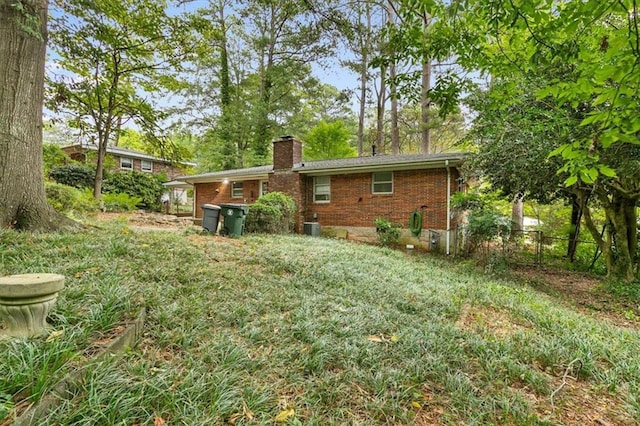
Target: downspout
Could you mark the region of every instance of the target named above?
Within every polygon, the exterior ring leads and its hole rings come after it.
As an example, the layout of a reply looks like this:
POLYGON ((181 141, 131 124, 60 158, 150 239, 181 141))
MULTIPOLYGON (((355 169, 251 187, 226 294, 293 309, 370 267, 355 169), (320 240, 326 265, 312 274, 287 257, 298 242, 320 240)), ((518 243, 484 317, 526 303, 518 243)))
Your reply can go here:
POLYGON ((193 185, 193 191, 192 210, 192 218, 195 219, 196 219, 197 215, 197 186, 194 182, 193 185))
POLYGON ((447 202, 446 209, 446 254, 450 256, 450 237, 451 215, 451 199, 450 201, 451 193, 451 176, 449 164, 449 160, 445 160, 445 165, 447 172, 447 179, 446 204, 447 202))

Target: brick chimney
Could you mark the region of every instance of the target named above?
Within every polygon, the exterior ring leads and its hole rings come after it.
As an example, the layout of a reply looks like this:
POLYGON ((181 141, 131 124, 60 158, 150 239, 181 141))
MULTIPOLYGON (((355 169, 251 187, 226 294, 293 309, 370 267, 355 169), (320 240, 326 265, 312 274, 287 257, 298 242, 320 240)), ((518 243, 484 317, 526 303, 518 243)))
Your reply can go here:
POLYGON ((273 165, 274 171, 283 170, 291 170, 295 164, 301 163, 302 159, 302 143, 291 136, 283 136, 278 140, 274 141, 273 146, 273 165))
POLYGON ((303 177, 296 171, 292 170, 294 165, 302 162, 302 143, 291 136, 284 136, 273 142, 273 170, 269 175, 268 188, 270 192, 276 191, 286 193, 294 199, 298 211, 296 227, 297 232, 302 232, 302 228, 306 207, 303 203, 304 199, 303 195, 305 190, 304 181, 303 177))

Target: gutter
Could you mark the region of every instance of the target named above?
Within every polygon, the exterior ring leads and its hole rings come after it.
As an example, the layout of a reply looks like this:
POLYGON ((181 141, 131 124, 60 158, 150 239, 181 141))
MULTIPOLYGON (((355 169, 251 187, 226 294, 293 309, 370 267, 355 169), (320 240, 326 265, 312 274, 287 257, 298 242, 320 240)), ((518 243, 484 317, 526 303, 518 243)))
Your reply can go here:
POLYGON ((446 229, 446 254, 450 256, 450 238, 451 216, 451 176, 449 164, 449 160, 445 160, 445 165, 447 172, 447 191, 446 200, 447 204, 446 209, 447 220, 446 229))
MULTIPOLYGON (((442 168, 443 164, 446 168, 449 163, 449 159, 431 159, 427 160, 393 163, 362 164, 328 167, 305 167, 304 163, 292 169, 300 174, 323 175, 328 175, 358 173, 381 171, 396 171, 407 170, 442 168)), ((456 158, 456 163, 461 163, 465 160, 456 158)))

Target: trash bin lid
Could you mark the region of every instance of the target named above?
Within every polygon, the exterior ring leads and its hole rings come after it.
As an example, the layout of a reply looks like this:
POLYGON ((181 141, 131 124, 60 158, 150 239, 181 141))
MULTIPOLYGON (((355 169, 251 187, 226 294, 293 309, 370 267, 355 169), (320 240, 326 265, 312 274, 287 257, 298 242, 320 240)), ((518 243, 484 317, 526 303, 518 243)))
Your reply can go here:
POLYGON ((227 209, 231 209, 240 210, 245 214, 247 214, 249 209, 249 205, 245 204, 233 203, 223 203, 225 204, 220 204, 221 207, 227 209))
POLYGON ((221 208, 220 206, 211 204, 203 204, 201 207, 204 209, 220 210, 221 208))

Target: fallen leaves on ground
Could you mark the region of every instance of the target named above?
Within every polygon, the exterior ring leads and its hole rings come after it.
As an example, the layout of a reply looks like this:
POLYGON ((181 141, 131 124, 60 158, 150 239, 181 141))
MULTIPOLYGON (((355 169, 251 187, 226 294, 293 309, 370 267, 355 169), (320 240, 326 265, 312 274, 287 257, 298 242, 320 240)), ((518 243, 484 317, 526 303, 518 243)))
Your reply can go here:
POLYGON ((398 342, 398 338, 395 334, 391 335, 385 334, 380 334, 378 335, 370 335, 367 337, 367 341, 368 340, 375 343, 394 343, 398 342))
POLYGON ((287 420, 295 415, 295 409, 293 408, 289 408, 282 411, 275 417, 275 421, 278 423, 282 423, 287 421, 287 420))

